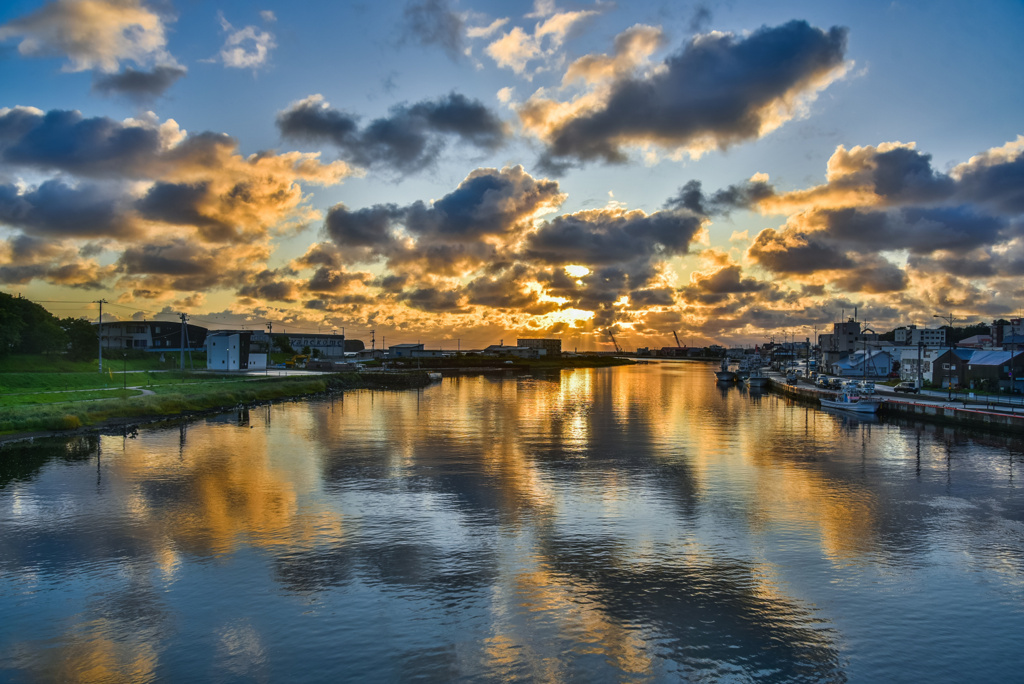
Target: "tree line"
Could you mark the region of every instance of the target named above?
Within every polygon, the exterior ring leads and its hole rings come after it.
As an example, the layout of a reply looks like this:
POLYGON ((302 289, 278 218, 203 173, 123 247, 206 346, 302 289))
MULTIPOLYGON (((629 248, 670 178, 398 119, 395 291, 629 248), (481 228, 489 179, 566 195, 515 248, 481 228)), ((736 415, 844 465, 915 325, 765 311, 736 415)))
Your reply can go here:
POLYGON ((88 360, 97 354, 98 339, 96 330, 90 321, 73 317, 57 318, 43 307, 22 297, 0 292, 0 355, 15 354, 64 354, 75 360, 88 360))

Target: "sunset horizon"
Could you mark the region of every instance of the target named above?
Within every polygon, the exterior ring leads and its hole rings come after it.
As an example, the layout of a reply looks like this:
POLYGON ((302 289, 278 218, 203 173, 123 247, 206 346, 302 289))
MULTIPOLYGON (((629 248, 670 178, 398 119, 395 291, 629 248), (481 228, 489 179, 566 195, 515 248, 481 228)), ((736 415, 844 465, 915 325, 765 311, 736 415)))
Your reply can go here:
POLYGON ((983 6, 874 3, 851 7, 806 3, 582 3, 419 0, 379 5, 191 4, 134 0, 10 2, 0 12, 5 97, 0 110, 0 289, 39 302, 57 316, 96 318, 103 299, 105 320, 176 320, 183 313, 203 328, 341 333, 354 339, 476 349, 519 337, 559 337, 564 349, 612 349, 611 332, 624 347, 726 344, 751 345, 787 335, 802 341, 855 314, 879 332, 906 325, 935 326, 937 313, 967 324, 1020 316, 1024 282, 1024 130, 1020 120, 1024 50, 1013 33, 1024 23, 1024 7, 1014 2, 983 6))

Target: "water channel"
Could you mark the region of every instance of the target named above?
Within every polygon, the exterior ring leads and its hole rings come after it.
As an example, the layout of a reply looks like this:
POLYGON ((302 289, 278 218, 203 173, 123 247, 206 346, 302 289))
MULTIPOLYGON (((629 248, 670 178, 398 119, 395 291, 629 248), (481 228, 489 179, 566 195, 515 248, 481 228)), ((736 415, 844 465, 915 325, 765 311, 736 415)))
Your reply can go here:
POLYGON ((448 378, 419 392, 354 391, 336 398, 265 406, 129 435, 7 445, 0 458, 0 681, 553 681, 907 682, 1020 681, 1024 610, 1024 441, 1014 437, 849 417, 793 403, 776 395, 717 385, 707 363, 668 362, 608 369, 563 371, 541 376, 448 378))

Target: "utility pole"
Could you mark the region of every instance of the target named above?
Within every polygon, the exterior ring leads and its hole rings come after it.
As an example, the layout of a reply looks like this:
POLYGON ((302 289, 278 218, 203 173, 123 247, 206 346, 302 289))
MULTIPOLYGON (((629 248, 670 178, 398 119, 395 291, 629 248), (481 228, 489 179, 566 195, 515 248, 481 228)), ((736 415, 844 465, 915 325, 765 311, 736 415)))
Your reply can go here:
POLYGON ((180 370, 184 373, 184 358, 185 350, 186 328, 186 323, 187 317, 185 313, 181 313, 180 316, 181 323, 180 348, 180 370))
POLYGON ((103 345, 102 344, 102 305, 107 302, 105 299, 101 299, 94 302, 99 304, 99 314, 97 332, 99 351, 99 371, 101 374, 103 370, 102 349, 103 345))

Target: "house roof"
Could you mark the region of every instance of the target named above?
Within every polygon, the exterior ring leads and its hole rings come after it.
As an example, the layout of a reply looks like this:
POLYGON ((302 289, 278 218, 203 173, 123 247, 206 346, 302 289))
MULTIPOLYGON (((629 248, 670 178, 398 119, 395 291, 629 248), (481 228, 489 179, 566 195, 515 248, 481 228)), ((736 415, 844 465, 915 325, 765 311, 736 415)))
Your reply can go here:
POLYGON ((1011 359, 1024 353, 1024 352, 996 351, 978 351, 970 358, 970 365, 998 366, 1006 363, 1011 359))

